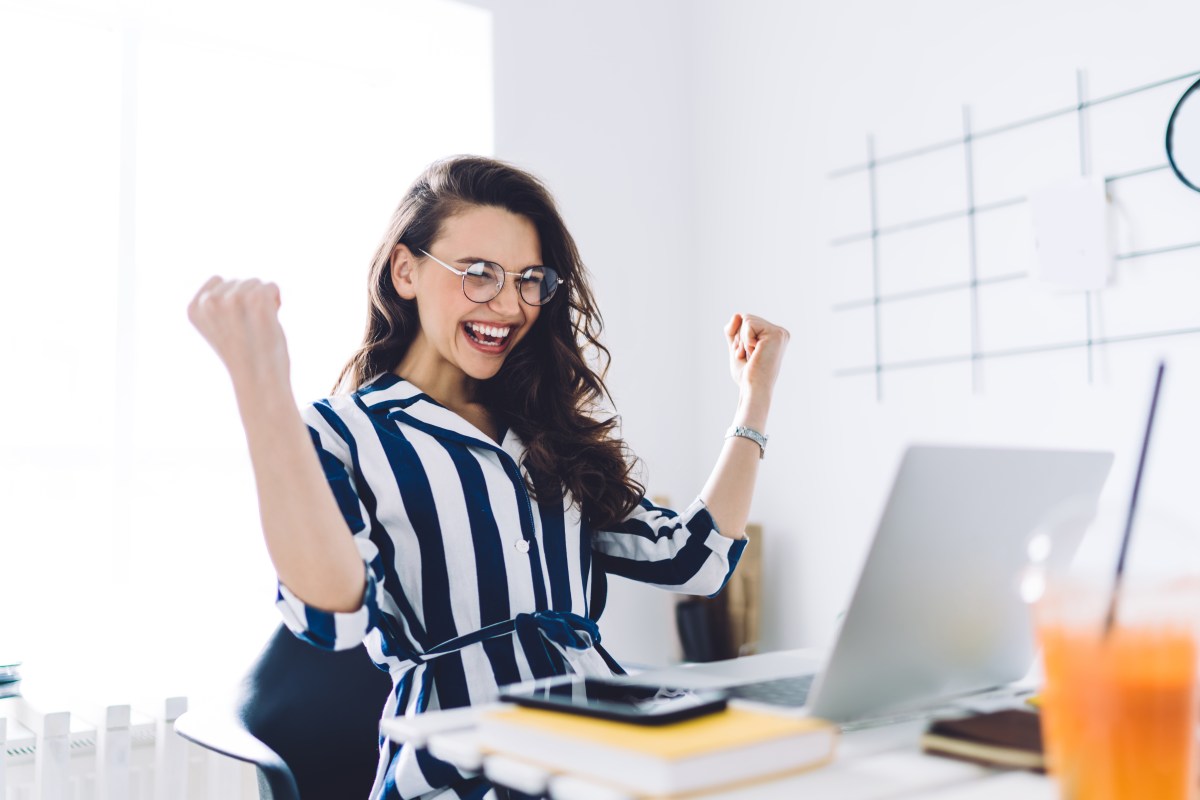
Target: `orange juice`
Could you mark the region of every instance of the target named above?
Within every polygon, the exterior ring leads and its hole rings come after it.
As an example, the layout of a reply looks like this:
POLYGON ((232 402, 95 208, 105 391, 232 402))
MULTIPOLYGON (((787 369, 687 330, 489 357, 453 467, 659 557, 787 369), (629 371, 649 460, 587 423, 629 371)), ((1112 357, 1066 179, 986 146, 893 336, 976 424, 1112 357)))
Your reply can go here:
POLYGON ((1119 624, 1105 637, 1102 624, 1082 624, 1044 618, 1039 626, 1045 672, 1041 711, 1050 773, 1059 781, 1061 796, 1070 800, 1163 800, 1195 798, 1197 770, 1195 735, 1197 716, 1197 642, 1191 627, 1145 623, 1129 626, 1119 624))

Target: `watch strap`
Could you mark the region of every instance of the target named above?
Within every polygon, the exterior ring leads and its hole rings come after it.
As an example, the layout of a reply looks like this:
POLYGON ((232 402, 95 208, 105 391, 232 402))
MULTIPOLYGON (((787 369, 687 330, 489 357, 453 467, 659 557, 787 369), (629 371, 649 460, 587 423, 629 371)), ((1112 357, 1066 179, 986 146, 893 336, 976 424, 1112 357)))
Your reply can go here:
POLYGON ((760 447, 760 459, 765 458, 765 449, 768 441, 768 437, 760 432, 748 427, 735 425, 728 430, 725 438, 740 437, 749 439, 755 442, 760 447))

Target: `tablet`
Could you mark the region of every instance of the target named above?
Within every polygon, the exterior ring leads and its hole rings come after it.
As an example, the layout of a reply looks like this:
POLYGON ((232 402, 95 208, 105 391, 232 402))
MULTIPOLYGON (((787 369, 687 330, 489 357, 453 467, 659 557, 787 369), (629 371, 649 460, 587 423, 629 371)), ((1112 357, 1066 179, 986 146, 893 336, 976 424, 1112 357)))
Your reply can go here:
POLYGON ((606 679, 570 675, 507 686, 501 690, 500 699, 520 705, 643 725, 658 725, 676 722, 723 710, 728 702, 724 693, 707 690, 692 690, 650 685, 640 685, 606 679))

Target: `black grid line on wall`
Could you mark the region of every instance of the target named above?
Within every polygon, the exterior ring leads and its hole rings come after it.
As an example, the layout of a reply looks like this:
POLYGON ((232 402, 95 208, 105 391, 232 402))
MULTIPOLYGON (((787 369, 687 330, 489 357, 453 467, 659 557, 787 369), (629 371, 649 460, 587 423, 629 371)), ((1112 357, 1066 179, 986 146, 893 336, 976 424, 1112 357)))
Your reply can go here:
MULTIPOLYGON (((1027 271, 980 277, 976 219, 982 215, 1026 204, 1026 196, 1016 196, 977 205, 975 181, 975 146, 976 142, 1073 115, 1076 119, 1080 176, 1092 174, 1087 110, 1156 89, 1197 78, 1200 70, 1175 76, 1095 98, 1087 98, 1085 72, 1077 71, 1076 104, 982 130, 973 130, 970 107, 963 107, 963 136, 877 158, 875 136, 867 135, 867 161, 830 172, 830 180, 866 173, 869 208, 869 229, 833 238, 830 243, 834 248, 869 241, 872 295, 834 304, 833 312, 872 308, 874 364, 834 370, 835 378, 874 374, 876 399, 883 400, 883 373, 894 370, 909 370, 960 363, 971 363, 972 390, 980 391, 982 361, 1066 350, 1084 350, 1089 383, 1094 379, 1095 348, 1106 345, 1200 333, 1200 327, 1186 327, 1117 336, 1097 336, 1093 328, 1093 292, 1083 292, 1085 328, 1081 339, 1026 347, 986 350, 981 348, 979 302, 980 290, 1029 278, 1027 271), (879 225, 879 168, 956 148, 963 149, 966 182, 966 207, 888 225, 879 225), (967 232, 967 279, 902 292, 882 293, 880 278, 880 241, 885 237, 954 221, 965 220, 967 232), (969 307, 969 351, 927 358, 883 361, 882 306, 933 296, 967 292, 969 307)), ((1116 253, 1114 261, 1121 262, 1200 248, 1200 239, 1116 253)), ((1165 162, 1103 176, 1106 186, 1170 170, 1165 162)))

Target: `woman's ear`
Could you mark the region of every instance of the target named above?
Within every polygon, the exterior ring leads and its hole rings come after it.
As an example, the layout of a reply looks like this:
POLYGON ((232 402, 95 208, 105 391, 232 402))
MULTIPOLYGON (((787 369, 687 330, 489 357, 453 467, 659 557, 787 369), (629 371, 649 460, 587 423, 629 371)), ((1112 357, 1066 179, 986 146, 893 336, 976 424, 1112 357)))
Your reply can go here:
POLYGON ((391 253, 390 272, 394 289, 401 298, 411 300, 416 298, 416 258, 409 248, 403 244, 397 244, 391 253))

